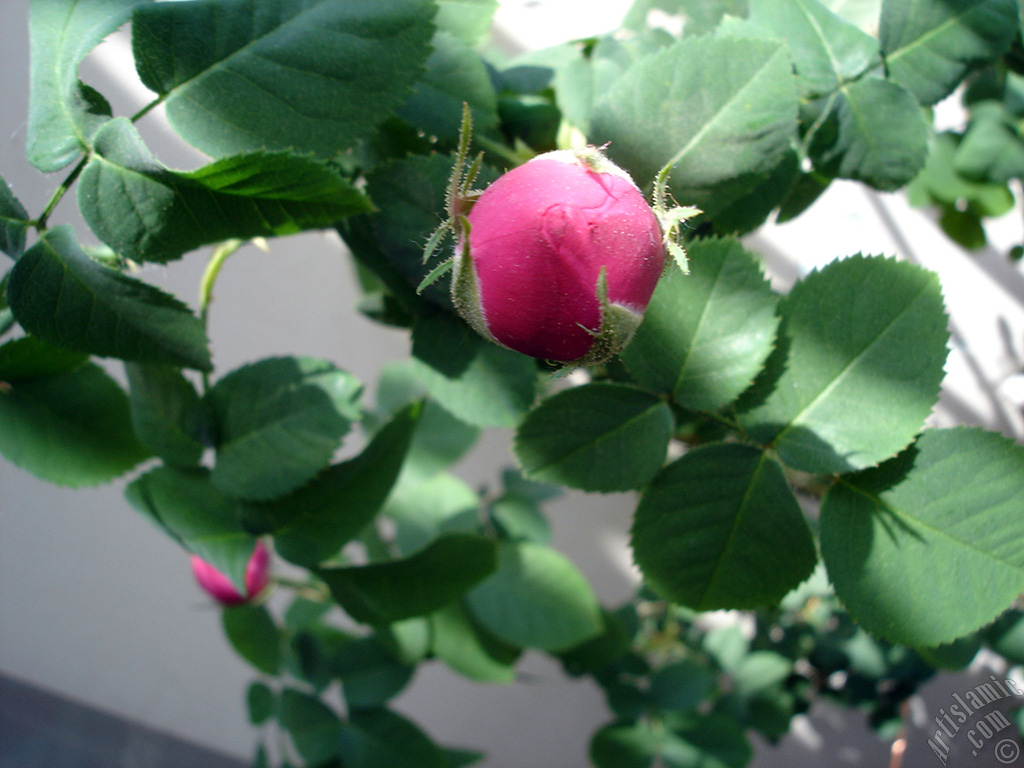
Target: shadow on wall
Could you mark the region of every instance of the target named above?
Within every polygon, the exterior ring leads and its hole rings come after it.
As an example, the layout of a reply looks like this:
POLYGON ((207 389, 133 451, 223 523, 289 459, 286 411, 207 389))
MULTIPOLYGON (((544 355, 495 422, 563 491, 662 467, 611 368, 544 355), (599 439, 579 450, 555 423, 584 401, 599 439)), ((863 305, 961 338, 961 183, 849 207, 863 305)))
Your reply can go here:
POLYGON ((54 695, 0 674, 0 766, 15 768, 194 768, 243 768, 248 764, 212 751, 200 748, 163 733, 54 695))

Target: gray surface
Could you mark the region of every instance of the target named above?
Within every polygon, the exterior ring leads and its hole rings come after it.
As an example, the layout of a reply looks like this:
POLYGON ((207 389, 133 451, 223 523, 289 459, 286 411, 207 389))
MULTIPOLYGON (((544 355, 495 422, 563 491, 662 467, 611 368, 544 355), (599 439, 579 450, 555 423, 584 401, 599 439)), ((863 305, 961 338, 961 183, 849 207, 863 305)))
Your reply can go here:
POLYGON ((247 763, 189 743, 177 738, 56 695, 0 674, 0 768, 199 768, 245 768, 247 763))

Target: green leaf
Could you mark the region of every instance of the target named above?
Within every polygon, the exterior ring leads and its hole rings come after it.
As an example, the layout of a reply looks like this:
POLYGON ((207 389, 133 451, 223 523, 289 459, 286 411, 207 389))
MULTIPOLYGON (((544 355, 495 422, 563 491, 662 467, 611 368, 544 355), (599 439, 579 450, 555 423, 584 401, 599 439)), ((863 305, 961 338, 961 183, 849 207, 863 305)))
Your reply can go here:
POLYGON ((960 211, 954 208, 943 208, 938 221, 940 227, 948 237, 966 249, 975 250, 983 248, 987 243, 987 236, 979 216, 970 210, 960 211))
POLYGON ((926 160, 929 131, 923 112, 911 94, 899 84, 873 77, 865 77, 841 88, 836 94, 823 129, 816 134, 809 149, 816 168, 831 176, 861 181, 883 191, 893 191, 909 183, 923 168, 926 160))
POLYGON ((955 210, 966 203, 967 210, 963 213, 973 213, 979 216, 999 216, 1013 208, 1015 201, 1013 195, 1005 184, 997 184, 986 181, 973 180, 964 176, 957 171, 957 155, 962 138, 947 131, 934 137, 924 170, 908 187, 908 196, 912 204, 918 206, 938 203, 955 210))
POLYGON ((255 538, 243 529, 238 520, 235 503, 214 486, 207 469, 182 470, 167 466, 152 469, 134 481, 125 489, 126 497, 135 509, 149 516, 187 549, 212 565, 228 577, 239 592, 245 595, 245 572, 256 543, 255 538))
POLYGON ((515 678, 514 664, 519 655, 519 650, 505 644, 481 630, 473 621, 467 610, 459 603, 453 603, 430 615, 433 654, 457 672, 474 680, 490 682, 512 682, 515 678))
MULTIPOLYGON (((78 359, 68 360, 69 372, 6 379, 0 378, 0 415, 0 452, 12 463, 47 481, 67 486, 96 485, 108 481, 126 472, 147 456, 132 430, 127 397, 122 389, 98 367, 78 359)), ((24 363, 13 363, 10 345, 3 345, 0 356, 22 373, 32 373, 24 363)))
POLYGON ((982 638, 975 632, 951 643, 931 648, 919 648, 915 650, 929 666, 945 671, 958 671, 966 669, 977 655, 982 646, 982 638))
POLYGON ((651 700, 660 711, 671 710, 684 711, 691 710, 717 690, 715 676, 705 667, 693 660, 685 659, 660 668, 651 675, 649 693, 651 700))
MULTIPOLYGON (((362 295, 356 308, 368 318, 383 325, 404 329, 411 328, 416 307, 424 301, 417 292, 423 288, 414 288, 387 262, 372 232, 370 217, 364 216, 339 222, 337 230, 345 240, 356 260, 354 266, 362 295), (352 236, 356 230, 361 230, 362 236, 352 236)), ((415 129, 397 121, 388 124, 393 130, 410 131, 415 129)), ((448 232, 443 227, 439 227, 435 236, 438 244, 448 232)))
MULTIPOLYGON (((303 626, 289 634, 285 662, 289 674, 310 684, 317 693, 321 693, 336 680, 337 674, 333 664, 333 658, 343 644, 350 641, 351 637, 344 632, 324 622, 322 615, 308 616, 303 626)), ((325 600, 321 603, 328 611, 334 607, 333 603, 325 600)), ((285 624, 289 627, 289 617, 285 617, 285 624)))
POLYGON ((830 93, 843 84, 854 79, 880 61, 878 42, 872 36, 844 20, 816 0, 751 0, 749 20, 767 30, 787 43, 805 96, 815 96, 830 93))
POLYGON ((703 643, 703 648, 719 665, 726 672, 735 677, 742 665, 743 661, 750 653, 750 642, 744 634, 742 629, 735 623, 714 628, 705 635, 703 643))
POLYGON ((671 410, 666 402, 656 396, 626 385, 614 383, 593 383, 563 391, 547 399, 529 413, 517 430, 514 447, 516 455, 527 476, 541 481, 566 485, 584 490, 605 492, 635 489, 644 486, 662 467, 675 424, 671 410))
POLYGON ((284 613, 283 618, 286 628, 297 631, 313 627, 320 626, 320 621, 331 608, 331 604, 327 601, 323 601, 307 598, 297 594, 291 601, 284 613))
POLYGON ((934 104, 950 93, 972 67, 999 57, 1008 49, 1020 27, 1017 5, 1013 0, 921 0, 911 3, 900 0, 885 0, 882 5, 879 36, 889 78, 908 89, 924 105, 934 104))
MULTIPOLYGON (((423 403, 418 424, 408 451, 402 474, 403 478, 415 477, 424 478, 446 469, 457 462, 469 451, 479 438, 480 430, 456 418, 434 401, 428 400, 423 403)), ((392 415, 405 405, 425 397, 427 393, 417 377, 412 360, 408 359, 387 364, 380 373, 376 401, 379 408, 392 415)))
POLYGON ((968 178, 1005 184, 1012 179, 1024 176, 1024 144, 1016 128, 1016 118, 997 102, 985 101, 971 104, 971 120, 967 131, 956 150, 953 162, 955 171, 968 178))
POLYGON ((331 668, 335 675, 340 678, 346 704, 350 710, 377 707, 382 705, 402 691, 412 678, 415 667, 401 662, 392 655, 376 636, 351 639, 341 644, 331 659, 331 668))
MULTIPOLYGON (((674 734, 700 751, 700 761, 696 764, 727 768, 743 768, 751 763, 753 751, 744 732, 743 726, 736 718, 713 712, 707 715, 692 716, 673 726, 674 734)), ((691 763, 684 760, 678 763, 682 768, 687 768, 691 763)), ((670 760, 666 765, 674 765, 670 760)), ((790 727, 787 719, 786 728, 790 727)))
POLYGON ((533 404, 537 382, 537 372, 532 359, 486 341, 463 322, 451 315, 439 312, 418 319, 413 329, 413 360, 417 374, 430 394, 447 410, 466 423, 482 427, 514 426, 533 404))
POLYGON ((7 302, 7 288, 9 272, 3 275, 0 279, 0 337, 7 333, 16 323, 14 316, 7 302))
POLYGON ((278 628, 266 607, 259 605, 238 605, 224 608, 222 612, 222 624, 226 635, 232 646, 239 655, 260 671, 268 675, 277 675, 281 662, 281 638, 278 628))
POLYGON ((549 544, 551 540, 551 530, 550 525, 536 502, 513 491, 507 492, 491 503, 488 510, 492 522, 500 533, 502 539, 510 541, 530 541, 541 544, 549 544))
POLYGON ((30 225, 28 214, 20 202, 13 194, 4 179, 0 176, 0 250, 13 258, 19 257, 24 250, 25 234, 30 225))
POLYGON ((741 729, 734 719, 713 715, 693 719, 689 727, 684 730, 673 730, 654 723, 643 721, 632 724, 618 723, 605 726, 594 735, 590 745, 590 757, 597 768, 649 768, 653 765, 666 768, 741 768, 749 763, 752 754, 741 729))
POLYGON ((290 688, 286 688, 281 692, 279 717, 282 728, 289 734, 297 752, 310 766, 324 765, 341 756, 343 725, 341 721, 332 709, 326 705, 316 696, 290 688))
POLYGON ((356 261, 357 271, 370 279, 365 281, 379 286, 360 303, 361 312, 364 307, 371 318, 383 317, 385 322, 397 322, 402 329, 411 327, 413 319, 428 302, 427 298, 416 293, 416 288, 391 260, 390 254, 386 253, 373 230, 373 216, 360 216, 340 221, 337 230, 356 261))
POLYGON ((500 73, 502 90, 499 100, 499 110, 503 132, 513 144, 525 148, 527 155, 555 150, 558 145, 558 135, 562 125, 562 115, 551 99, 542 93, 533 91, 531 87, 548 78, 551 71, 542 66, 524 65, 500 73), (529 89, 524 92, 518 88, 529 89))
POLYGON ((160 96, 172 127, 189 143, 213 157, 264 150, 287 150, 329 158, 364 136, 400 104, 421 75, 434 29, 431 19, 436 8, 426 0, 199 0, 187 3, 155 4, 138 9, 133 18, 133 46, 138 72, 144 84, 160 96))
POLYGON ((255 750, 251 765, 251 768, 270 768, 270 764, 265 743, 260 739, 256 744, 255 750))
MULTIPOLYGON (((603 628, 600 634, 557 655, 568 675, 578 677, 588 674, 599 675, 610 668, 624 669, 630 662, 633 637, 638 629, 635 604, 630 603, 613 612, 602 607, 602 616, 603 628)), ((609 690, 609 698, 613 695, 609 690)))
POLYGON ((361 417, 359 400, 362 386, 355 378, 326 361, 305 357, 268 358, 237 369, 216 382, 206 396, 219 431, 213 482, 223 491, 239 498, 259 501, 275 499, 299 488, 328 466, 333 454, 352 423, 361 417))
MULTIPOLYGON (((367 178, 367 191, 380 210, 371 220, 373 231, 390 266, 400 273, 410 287, 417 288, 436 265, 423 263, 423 246, 445 217, 446 193, 455 157, 435 153, 425 156, 410 156, 378 166, 367 178)), ((424 288, 421 296, 446 307, 452 307, 448 281, 438 281, 424 288)))
POLYGON ((388 623, 430 613, 457 599, 471 587, 492 573, 496 565, 495 543, 490 539, 468 534, 449 534, 438 539, 425 549, 407 558, 361 566, 319 569, 317 573, 327 584, 338 603, 357 621, 374 624, 388 623))
POLYGON ((69 373, 81 368, 88 360, 88 355, 53 346, 32 336, 26 336, 3 343, 0 347, 0 382, 14 383, 23 380, 69 373))
POLYGON ((263 724, 275 714, 277 709, 277 702, 275 692, 262 682, 254 681, 247 690, 247 707, 250 723, 257 726, 263 724))
POLYGON ((649 725, 644 723, 628 724, 623 723, 605 726, 595 733, 590 742, 589 756, 596 768, 650 768, 659 750, 658 739, 651 731, 649 725))
POLYGON ((662 48, 662 39, 650 33, 621 41, 608 37, 601 37, 590 51, 581 51, 579 56, 556 70, 554 86, 556 102, 568 122, 586 134, 590 132, 592 107, 634 62, 662 48))
POLYGON ((856 621, 868 631, 892 641, 914 646, 933 646, 947 643, 990 622, 1024 590, 1024 558, 1019 544, 1024 536, 1024 520, 1019 513, 1024 499, 1024 449, 999 435, 973 428, 926 431, 908 451, 882 466, 842 480, 827 493, 822 506, 821 529, 822 555, 837 594, 856 621))
POLYGON ((164 366, 139 364, 130 364, 125 367, 130 388, 132 423, 141 443, 156 455, 171 464, 187 467, 198 465, 205 449, 210 427, 205 409, 193 385, 176 369, 164 366))
POLYGON ((468 596, 469 605, 475 620, 499 639, 518 647, 532 647, 551 652, 566 650, 601 633, 604 626, 599 604, 587 580, 566 557, 550 547, 526 542, 502 544, 499 549, 499 565, 494 575, 473 589, 468 596))
POLYGON ((78 79, 78 66, 88 53, 105 37, 124 23, 140 0, 74 0, 70 2, 35 2, 31 4, 29 20, 30 46, 29 120, 27 139, 27 155, 31 163, 42 172, 53 172, 63 168, 88 149, 93 135, 110 118, 111 108, 100 94, 78 79))
POLYGON ((486 757, 486 753, 478 751, 462 749, 443 748, 442 751, 446 760, 446 768, 463 768, 479 762, 486 757))
POLYGON ((997 619, 994 623, 983 630, 983 638, 986 646, 1005 658, 1013 665, 1019 665, 1024 664, 1024 613, 1017 609, 1011 609, 997 619))
POLYGON ((499 5, 498 0, 437 0, 438 11, 435 20, 438 29, 451 33, 467 45, 474 46, 486 40, 490 30, 492 18, 499 5))
POLYGON ((562 491, 558 486, 526 479, 518 469, 507 468, 502 471, 502 481, 507 495, 516 496, 535 504, 540 504, 561 495, 562 491))
POLYGON ((55 345, 74 350, 131 361, 168 364, 206 370, 212 367, 202 324, 188 308, 176 299, 158 289, 90 259, 77 243, 69 225, 62 225, 48 231, 20 257, 10 273, 7 298, 17 320, 28 332, 55 345))
POLYGON ((632 531, 634 558, 648 584, 666 599, 700 610, 761 607, 775 603, 812 573, 817 557, 810 529, 778 463, 760 450, 746 445, 720 443, 693 449, 661 472, 644 492, 635 515, 632 531))
POLYGON ((590 119, 594 102, 602 93, 594 83, 607 79, 608 85, 613 81, 611 76, 620 76, 628 64, 624 65, 611 56, 601 57, 597 55, 598 47, 603 46, 607 48, 614 44, 614 40, 606 44, 603 38, 598 43, 589 59, 582 50, 579 56, 556 72, 555 89, 556 102, 566 121, 585 134, 590 128, 590 119))
MULTIPOLYGON (((449 155, 435 153, 425 156, 411 156, 382 165, 367 177, 367 191, 380 211, 372 217, 373 230, 388 261, 405 279, 410 287, 417 287, 433 268, 433 264, 423 265, 423 246, 445 217, 446 194, 455 158, 449 155)), ((439 281, 426 288, 422 294, 435 303, 448 307, 452 307, 448 281, 439 281)), ((482 188, 497 178, 498 173, 484 166, 476 183, 482 188)))
POLYGON ((773 444, 783 461, 794 468, 817 473, 846 472, 871 466, 904 449, 921 429, 936 400, 946 357, 947 321, 937 276, 921 267, 889 258, 856 256, 829 264, 804 278, 781 303, 780 349, 769 358, 766 374, 754 385, 754 396, 768 395, 739 418, 752 437, 773 444))
POLYGON ((189 173, 173 173, 154 159, 129 121, 117 117, 95 135, 96 148, 78 183, 78 200, 82 215, 93 231, 119 254, 137 261, 170 261, 202 245, 228 239, 278 236, 330 225, 347 216, 369 211, 369 201, 337 173, 326 165, 311 158, 282 153, 257 153, 226 158, 189 173))
POLYGON ((750 697, 762 692, 766 689, 779 685, 790 675, 793 669, 793 663, 785 657, 772 651, 754 651, 744 657, 732 672, 735 684, 735 689, 741 696, 750 697))
POLYGON ((858 626, 850 638, 840 641, 838 650, 849 660, 843 664, 848 667, 851 672, 876 678, 882 677, 890 669, 891 663, 889 658, 891 654, 888 644, 875 638, 858 626))
POLYGON ((382 708, 356 710, 351 715, 351 723, 345 727, 343 739, 343 755, 345 768, 377 768, 385 765, 389 768, 448 768, 444 753, 413 723, 400 715, 382 708))
POLYGON ((399 553, 410 554, 424 547, 442 533, 461 532, 471 533, 478 531, 478 510, 480 502, 478 494, 463 481, 449 473, 441 473, 422 479, 412 477, 402 480, 394 489, 384 506, 383 513, 398 524, 395 540, 399 553))
POLYGON ((796 137, 798 92, 791 62, 782 42, 703 37, 685 39, 636 63, 612 86, 594 108, 591 139, 597 144, 609 141, 608 156, 628 170, 642 187, 655 178, 661 168, 670 166, 672 195, 684 205, 695 205, 711 217, 748 191, 752 180, 773 171, 796 137))
POLYGON ((727 206, 717 211, 714 218, 712 231, 719 235, 741 235, 752 231, 763 224, 774 210, 781 208, 789 196, 800 175, 800 157, 795 149, 789 149, 770 171, 750 176, 747 189, 729 202, 727 206))
POLYGON ((344 545, 359 534, 381 509, 398 476, 417 423, 418 409, 414 406, 403 410, 383 428, 357 457, 329 468, 304 487, 289 495, 270 502, 245 504, 242 509, 243 520, 250 529, 273 534, 276 551, 283 557, 299 565, 312 567, 337 554, 344 545))
POLYGON ((780 224, 793 220, 806 211, 829 187, 833 180, 813 171, 808 173, 801 172, 793 182, 780 206, 775 221, 780 224))
POLYGON ((401 663, 412 666, 427 659, 430 653, 430 624, 427 616, 420 616, 389 624, 382 628, 379 636, 382 642, 401 663))
POLYGON ((482 133, 498 123, 497 97, 486 65, 477 53, 459 38, 445 31, 438 31, 432 41, 433 50, 426 62, 427 72, 417 84, 410 99, 398 110, 398 116, 430 135, 443 140, 454 140, 458 138, 462 116, 462 104, 468 104, 472 112, 474 129, 482 133))
POLYGON ((759 372, 772 349, 778 323, 776 315, 777 299, 764 276, 759 259, 748 251, 735 239, 693 241, 688 247, 690 274, 685 276, 678 270, 670 270, 661 280, 645 313, 643 322, 621 358, 638 383, 654 391, 669 394, 682 406, 696 410, 712 410, 728 404, 749 386, 759 372))

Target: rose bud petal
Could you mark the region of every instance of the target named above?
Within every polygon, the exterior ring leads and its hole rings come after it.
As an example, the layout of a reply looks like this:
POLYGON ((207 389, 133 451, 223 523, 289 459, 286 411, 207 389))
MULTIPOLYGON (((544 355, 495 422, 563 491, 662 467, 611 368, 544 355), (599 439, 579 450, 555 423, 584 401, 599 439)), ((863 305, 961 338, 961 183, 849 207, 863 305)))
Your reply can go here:
POLYGON ((247 565, 245 575, 246 596, 241 595, 226 575, 197 555, 191 555, 191 564, 194 576, 201 587, 218 602, 224 605, 236 605, 250 601, 265 589, 269 581, 269 566, 270 556, 269 551, 262 541, 258 541, 247 565))
POLYGON ((606 360, 625 346, 638 326, 663 269, 665 255, 662 232, 657 217, 631 178, 595 148, 544 153, 501 176, 482 193, 463 221, 454 261, 453 300, 460 313, 478 332, 497 343, 530 356, 556 361, 588 364, 606 360))

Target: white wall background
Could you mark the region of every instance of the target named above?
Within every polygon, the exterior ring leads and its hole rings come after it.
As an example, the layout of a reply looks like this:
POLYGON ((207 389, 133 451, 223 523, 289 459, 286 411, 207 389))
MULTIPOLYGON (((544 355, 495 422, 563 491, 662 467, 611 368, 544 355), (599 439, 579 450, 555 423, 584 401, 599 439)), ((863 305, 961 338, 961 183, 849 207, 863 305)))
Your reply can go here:
MULTIPOLYGON (((186 555, 126 505, 121 483, 82 492, 56 488, 0 460, 0 671, 241 757, 250 754, 254 735, 246 723, 243 696, 251 674, 222 639, 218 616, 192 582, 186 555)), ((993 229, 999 250, 967 257, 945 239, 925 214, 909 209, 900 196, 877 196, 856 185, 838 184, 796 224, 767 228, 751 238, 751 247, 765 255, 781 287, 812 267, 854 252, 900 254, 941 272, 957 338, 943 405, 935 423, 965 422, 989 425, 1018 438, 1024 434, 1017 397, 1024 326, 1024 277, 1001 254, 1022 236, 1019 209, 993 229)), ((329 358, 367 382, 369 392, 384 363, 409 355, 406 336, 371 323, 353 311, 356 297, 350 265, 336 237, 309 234, 271 242, 269 254, 250 247, 229 261, 218 282, 210 329, 218 371, 273 354, 309 354, 329 358)), ((488 750, 488 768, 583 767, 590 733, 610 718, 598 690, 589 683, 569 681, 541 657, 530 657, 522 668, 530 680, 510 687, 475 685, 433 664, 424 668, 397 704, 441 743, 488 750)), ((632 507, 630 496, 571 494, 551 507, 556 545, 583 569, 603 600, 613 605, 629 597, 634 583, 625 544, 632 507)), ((42 177, 24 159, 28 71, 25 2, 0 0, 0 172, 31 213, 40 212, 62 176, 42 177)), ((615 27, 627 2, 608 3, 585 17, 573 13, 587 2, 528 3, 507 1, 499 17, 506 38, 546 44, 615 27)), ((816 744, 840 764, 881 764, 887 749, 847 729, 860 727, 825 710, 799 726, 782 753, 762 755, 759 765, 790 761, 816 744)), ((124 40, 105 44, 83 67, 83 77, 113 99, 116 113, 130 114, 149 98, 118 78, 131 71, 124 40)), ((142 276, 189 300, 196 294, 205 256, 195 253, 167 267, 145 266, 142 276)), ((506 433, 490 436, 458 471, 470 484, 493 483, 509 457, 506 433)), ((156 111, 139 125, 161 160, 173 167, 195 167, 202 160, 165 130, 156 111)), ((53 221, 78 221, 71 195, 60 205, 53 221)))

